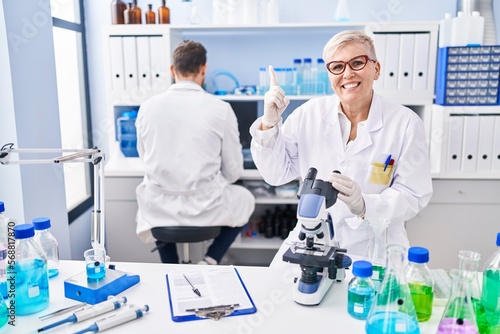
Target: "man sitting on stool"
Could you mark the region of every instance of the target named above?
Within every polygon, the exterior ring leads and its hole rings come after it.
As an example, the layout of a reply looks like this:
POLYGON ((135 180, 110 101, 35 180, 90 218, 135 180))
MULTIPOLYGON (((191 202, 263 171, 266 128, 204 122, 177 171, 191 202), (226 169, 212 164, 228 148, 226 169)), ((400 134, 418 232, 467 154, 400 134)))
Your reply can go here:
MULTIPOLYGON (((162 246, 160 241, 154 239, 151 233, 151 228, 165 226, 222 226, 221 231, 208 249, 204 261, 209 264, 218 264, 242 228, 248 221, 255 208, 255 198, 246 188, 231 184, 239 179, 243 170, 243 158, 236 116, 229 103, 206 92, 202 87, 205 79, 207 67, 206 49, 199 43, 192 41, 183 41, 174 51, 171 72, 175 82, 167 91, 149 99, 141 105, 136 122, 137 134, 137 146, 140 158, 143 162, 145 175, 142 183, 136 189, 138 207, 137 218, 137 234, 143 242, 156 244, 162 246)), ((163 263, 180 263, 175 243, 169 243, 158 249, 163 263)))

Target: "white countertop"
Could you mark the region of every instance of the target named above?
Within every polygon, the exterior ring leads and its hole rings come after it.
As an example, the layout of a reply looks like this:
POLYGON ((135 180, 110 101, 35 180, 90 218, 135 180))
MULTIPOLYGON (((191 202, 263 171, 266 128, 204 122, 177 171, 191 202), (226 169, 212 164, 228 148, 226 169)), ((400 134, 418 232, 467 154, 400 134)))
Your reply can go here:
MULTIPOLYGON (((299 305, 292 300, 293 279, 299 266, 292 266, 288 268, 250 267, 238 266, 238 270, 257 308, 258 313, 224 318, 218 321, 208 320, 191 321, 178 323, 171 320, 165 275, 171 271, 200 269, 198 265, 172 265, 166 264, 116 263, 116 269, 140 276, 141 281, 118 296, 127 296, 128 304, 142 305, 148 304, 151 310, 143 317, 107 331, 105 333, 183 333, 215 333, 219 334, 286 333, 324 332, 330 326, 335 333, 364 333, 365 321, 357 320, 348 315, 346 308, 348 280, 333 285, 327 293, 320 305, 307 307, 299 305)), ((50 281, 50 308, 30 316, 17 316, 15 329, 7 324, 0 331, 2 333, 36 333, 37 329, 61 319, 66 318, 69 314, 42 321, 37 317, 79 302, 64 297, 63 283, 66 279, 85 270, 83 261, 61 261, 60 275, 50 281)), ((422 334, 436 332, 444 307, 436 307, 433 315, 429 322, 419 324, 422 334)), ((90 321, 80 324, 66 324, 47 331, 47 333, 69 333, 88 326, 90 321)))

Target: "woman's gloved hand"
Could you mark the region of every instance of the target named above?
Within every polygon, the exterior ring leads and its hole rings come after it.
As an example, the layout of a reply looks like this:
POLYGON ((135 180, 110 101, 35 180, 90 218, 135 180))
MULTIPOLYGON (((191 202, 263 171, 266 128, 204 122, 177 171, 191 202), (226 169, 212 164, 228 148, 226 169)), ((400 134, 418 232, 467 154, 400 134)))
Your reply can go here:
POLYGON ((290 100, 285 96, 285 92, 281 87, 277 85, 276 75, 272 66, 269 66, 270 84, 270 89, 265 93, 264 98, 264 114, 262 118, 262 124, 266 127, 270 128, 275 126, 280 120, 283 112, 289 104, 290 100))
POLYGON ((363 218, 365 214, 365 203, 359 185, 352 179, 345 175, 333 172, 328 178, 328 181, 332 183, 333 187, 339 191, 338 195, 338 199, 342 200, 349 208, 352 213, 358 216, 363 218))

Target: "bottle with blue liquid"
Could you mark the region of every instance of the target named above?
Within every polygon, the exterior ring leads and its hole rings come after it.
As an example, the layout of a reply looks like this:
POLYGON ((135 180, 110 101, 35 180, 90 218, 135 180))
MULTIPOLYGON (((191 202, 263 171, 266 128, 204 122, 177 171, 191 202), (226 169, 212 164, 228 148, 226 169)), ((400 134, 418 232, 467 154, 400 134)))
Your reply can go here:
POLYGON ((16 315, 23 315, 32 314, 43 310, 47 308, 49 304, 49 283, 46 257, 43 251, 35 241, 34 238, 35 232, 33 224, 22 224, 14 227, 14 235, 16 240, 15 247, 15 266, 12 270, 15 276, 15 309, 16 315))
POLYGON ((402 246, 398 245, 389 245, 387 248, 387 262, 385 274, 367 318, 365 328, 367 334, 420 334, 417 317, 410 290, 405 278, 405 274, 403 265, 406 253, 406 249, 402 246))
POLYGON ((7 298, 7 292, 6 269, 6 264, 7 254, 8 240, 7 236, 8 232, 8 223, 9 219, 5 216, 4 211, 5 213, 5 207, 4 202, 0 202, 0 294, 3 298, 7 298))
POLYGON ((46 217, 39 217, 32 220, 35 230, 35 234, 34 239, 40 247, 44 252, 47 258, 48 270, 49 279, 56 277, 59 273, 59 254, 58 243, 54 236, 52 235, 50 230, 51 226, 50 218, 46 217))
POLYGON ((360 320, 365 320, 367 317, 376 293, 374 284, 371 279, 372 273, 372 264, 367 261, 355 261, 352 267, 353 279, 349 282, 348 289, 348 313, 353 317, 360 320))

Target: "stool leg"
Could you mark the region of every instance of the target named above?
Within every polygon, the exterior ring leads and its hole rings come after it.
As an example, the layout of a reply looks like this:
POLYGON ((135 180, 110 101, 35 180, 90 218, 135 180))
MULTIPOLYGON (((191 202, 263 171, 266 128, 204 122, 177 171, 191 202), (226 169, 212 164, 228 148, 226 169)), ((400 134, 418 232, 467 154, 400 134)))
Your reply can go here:
POLYGON ((188 264, 191 263, 189 256, 189 243, 183 243, 183 262, 184 264, 188 264))

